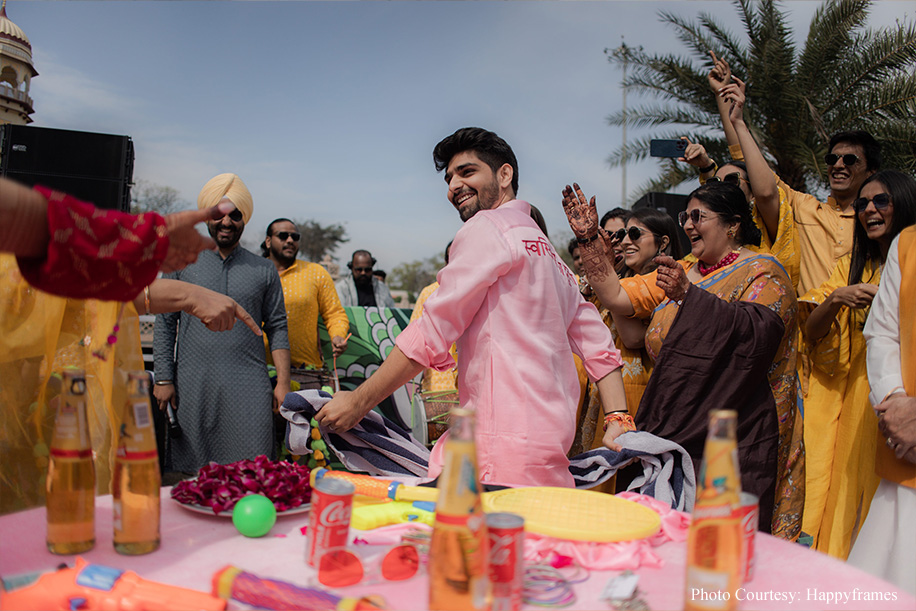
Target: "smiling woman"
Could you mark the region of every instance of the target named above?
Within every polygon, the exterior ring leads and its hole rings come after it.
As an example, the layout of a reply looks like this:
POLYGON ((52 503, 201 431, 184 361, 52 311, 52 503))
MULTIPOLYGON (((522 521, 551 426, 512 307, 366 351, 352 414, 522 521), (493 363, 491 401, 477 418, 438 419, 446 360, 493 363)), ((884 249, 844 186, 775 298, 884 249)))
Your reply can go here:
MULTIPOLYGON (((874 471, 877 419, 870 408, 865 358, 865 342, 862 331, 879 284, 881 270, 890 244, 903 228, 916 222, 916 180, 900 172, 886 169, 866 179, 853 204, 857 219, 854 231, 852 252, 839 260, 828 281, 799 298, 799 314, 805 340, 804 350, 809 354, 813 365, 806 399, 807 498, 805 502, 803 531, 813 537, 813 548, 845 560, 859 526, 864 520, 879 480, 874 471), (841 456, 855 457, 853 461, 841 460, 841 456)), ((834 165, 857 165, 856 160, 835 158, 834 165)))

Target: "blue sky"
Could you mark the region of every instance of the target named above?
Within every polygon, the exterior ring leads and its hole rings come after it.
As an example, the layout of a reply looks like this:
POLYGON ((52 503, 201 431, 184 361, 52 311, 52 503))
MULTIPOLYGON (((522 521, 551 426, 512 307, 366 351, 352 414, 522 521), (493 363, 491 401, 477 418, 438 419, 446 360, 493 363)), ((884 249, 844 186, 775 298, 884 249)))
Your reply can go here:
MULTIPOLYGON (((362 0, 346 2, 9 1, 7 15, 30 37, 37 76, 31 84, 35 126, 130 135, 136 148, 134 178, 173 187, 194 206, 199 188, 216 173, 237 172, 252 191, 256 209, 242 240, 249 245, 262 239, 267 223, 279 216, 345 224, 350 241, 335 253, 343 261, 356 248, 370 249, 385 269, 440 253, 460 226, 460 218, 445 198, 445 182, 433 167, 431 152, 437 141, 462 126, 475 125, 496 131, 512 145, 519 160, 520 196, 544 212, 552 238, 569 231, 559 203, 562 186, 575 180, 597 197, 600 213, 620 203, 621 170, 608 168, 605 157, 621 143, 621 130, 607 126, 605 117, 621 107, 620 70, 607 62, 603 49, 619 46, 622 38, 649 51, 681 52, 682 48, 656 16, 663 9, 691 17, 703 11, 716 13, 733 32, 741 28, 729 2, 516 1, 392 2, 362 0)), ((885 26, 914 13, 910 2, 883 1, 873 9, 871 25, 885 26)), ((819 2, 788 1, 795 33, 802 36, 819 2)), ((626 182, 632 190, 655 171, 651 161, 629 167, 626 182)))

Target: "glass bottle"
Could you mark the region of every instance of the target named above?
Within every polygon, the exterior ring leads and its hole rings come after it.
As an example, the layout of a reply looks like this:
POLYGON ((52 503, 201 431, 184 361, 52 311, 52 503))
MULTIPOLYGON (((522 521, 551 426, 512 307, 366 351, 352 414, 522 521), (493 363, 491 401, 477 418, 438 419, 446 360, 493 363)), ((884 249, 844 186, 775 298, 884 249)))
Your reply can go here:
POLYGON ((735 610, 738 604, 737 593, 742 577, 740 571, 743 533, 740 519, 735 510, 739 504, 741 490, 736 437, 737 413, 732 410, 715 410, 711 414, 700 474, 697 498, 688 534, 685 609, 689 611, 714 609, 721 610, 735 610))
POLYGON ((68 369, 61 374, 62 384, 61 394, 55 399, 58 404, 50 450, 49 468, 46 484, 47 545, 49 551, 56 554, 69 555, 85 552, 93 548, 95 541, 94 529, 95 473, 87 415, 85 373, 79 369, 68 369))
POLYGON ((430 611, 475 610, 487 609, 489 604, 488 536, 480 494, 474 426, 474 414, 471 410, 455 409, 451 411, 451 423, 444 449, 444 465, 438 484, 439 494, 430 546, 429 565, 429 607, 430 611))
POLYGON ((113 508, 114 548, 118 553, 130 555, 146 554, 160 548, 160 493, 161 481, 155 433, 149 397, 149 374, 144 371, 128 373, 128 394, 122 419, 112 481, 113 508))

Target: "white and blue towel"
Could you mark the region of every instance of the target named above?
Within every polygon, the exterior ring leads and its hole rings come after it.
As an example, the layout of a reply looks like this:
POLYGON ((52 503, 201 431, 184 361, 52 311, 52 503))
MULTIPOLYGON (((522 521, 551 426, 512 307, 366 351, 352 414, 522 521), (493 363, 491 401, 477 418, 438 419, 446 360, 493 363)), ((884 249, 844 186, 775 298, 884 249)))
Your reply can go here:
MULTIPOLYGON (((624 449, 620 452, 601 447, 570 458, 570 469, 577 488, 588 489, 607 481, 620 469, 637 461, 641 463, 643 472, 632 481, 629 488, 667 503, 675 510, 692 511, 696 490, 696 482, 693 464, 685 450, 677 444, 646 432, 628 432, 616 439, 624 449)), ((427 477, 430 451, 406 431, 373 410, 352 429, 342 433, 319 427, 322 438, 348 470, 378 476, 402 476, 427 477)), ((310 421, 326 402, 332 398, 330 394, 317 390, 304 390, 287 395, 280 409, 281 415, 288 420, 286 440, 288 449, 295 454, 308 454, 310 450, 307 445, 310 439, 310 421)))

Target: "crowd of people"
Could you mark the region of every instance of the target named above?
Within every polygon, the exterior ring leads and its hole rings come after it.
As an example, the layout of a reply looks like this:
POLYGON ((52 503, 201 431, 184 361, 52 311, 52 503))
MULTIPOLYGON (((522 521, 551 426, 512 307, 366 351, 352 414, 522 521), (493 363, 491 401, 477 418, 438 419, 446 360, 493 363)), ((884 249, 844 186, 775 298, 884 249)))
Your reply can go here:
MULTIPOLYGON (((562 190, 562 204, 575 238, 567 245, 576 270, 569 269, 550 244, 540 211, 518 198, 519 170, 515 154, 502 137, 481 128, 462 128, 435 145, 435 169, 444 172, 448 199, 464 223, 445 253, 447 262, 383 364, 356 391, 339 391, 316 415, 320 424, 338 432, 350 429, 385 398, 424 371, 429 391, 435 373, 446 372, 460 406, 476 411, 479 471, 483 484, 572 486, 569 456, 599 446, 620 450, 619 435, 632 430, 646 431, 681 445, 700 469, 709 412, 720 408, 738 411, 738 454, 743 488, 760 498, 760 529, 857 564, 913 592, 916 518, 916 330, 903 305, 916 302, 916 180, 909 174, 881 167, 881 145, 863 130, 833 134, 824 155, 830 191, 826 202, 793 189, 771 169, 744 120, 745 86, 719 58, 708 76, 733 158, 716 163, 699 143, 688 142, 681 161, 697 168, 699 181, 677 219, 691 246, 685 255, 674 217, 653 208, 611 210, 599 219, 597 204, 575 183, 562 190)), ((291 369, 323 366, 316 325, 323 318, 336 356, 348 350, 346 306, 395 307, 369 251, 354 251, 345 276, 335 284, 324 267, 297 259, 301 236, 294 222, 282 217, 268 225, 260 257, 238 246, 253 209, 253 196, 236 174, 222 174, 205 183, 197 210, 164 217, 93 213, 92 207, 56 193, 0 181, 0 247, 5 251, 2 301, 5 355, 0 371, 29 381, 14 390, 0 383, 5 403, 22 407, 43 401, 53 366, 87 363, 90 340, 73 332, 91 316, 97 339, 105 325, 121 328, 125 308, 86 311, 79 300, 92 297, 131 303, 131 312, 155 313, 155 399, 176 411, 185 434, 171 443, 171 468, 190 475, 209 461, 229 462, 261 454, 276 457, 273 414, 289 392, 291 369), (55 315, 59 328, 51 340, 28 335, 55 315), (211 241, 192 228, 206 221, 211 241), (31 286, 63 297, 40 297, 31 286)), ((2 482, 7 486, 32 446, 8 453, 6 440, 2 482)), ((429 476, 439 475, 446 432, 433 447, 429 476)), ((103 395, 110 401, 118 382, 110 375, 103 395)), ((123 353, 119 365, 137 362, 123 353)), ((93 418, 106 420, 104 407, 93 418)))

